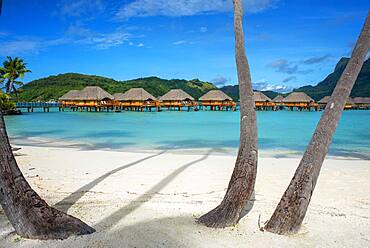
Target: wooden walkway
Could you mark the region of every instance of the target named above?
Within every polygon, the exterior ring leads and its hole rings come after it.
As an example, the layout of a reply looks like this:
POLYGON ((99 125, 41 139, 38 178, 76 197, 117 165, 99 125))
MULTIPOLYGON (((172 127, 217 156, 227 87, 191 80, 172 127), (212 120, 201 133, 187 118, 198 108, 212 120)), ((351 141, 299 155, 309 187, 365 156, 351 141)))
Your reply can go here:
POLYGON ((34 112, 34 109, 38 108, 42 108, 44 112, 49 112, 50 110, 50 108, 59 108, 60 111, 61 104, 59 103, 41 102, 17 102, 16 104, 16 108, 19 109, 27 109, 28 112, 34 112))

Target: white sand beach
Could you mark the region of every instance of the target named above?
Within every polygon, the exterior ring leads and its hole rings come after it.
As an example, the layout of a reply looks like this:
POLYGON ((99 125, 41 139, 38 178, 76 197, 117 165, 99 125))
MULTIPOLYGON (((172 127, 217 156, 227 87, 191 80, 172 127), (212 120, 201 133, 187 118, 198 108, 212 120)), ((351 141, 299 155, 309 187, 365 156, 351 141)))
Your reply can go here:
POLYGON ((325 162, 305 220, 299 234, 290 236, 281 236, 259 231, 259 217, 261 226, 270 217, 292 176, 299 162, 299 158, 281 158, 262 156, 259 161, 255 202, 252 211, 235 227, 223 229, 210 229, 196 223, 195 219, 217 205, 222 199, 234 165, 235 156, 217 154, 210 151, 203 154, 185 154, 163 151, 144 153, 92 150, 81 150, 74 148, 24 146, 17 154, 16 158, 27 179, 33 187, 48 203, 81 219, 96 229, 96 233, 86 236, 74 237, 61 241, 41 241, 25 239, 18 237, 0 209, 0 247, 126 247, 365 247, 370 247, 370 161, 345 158, 329 158, 325 162))

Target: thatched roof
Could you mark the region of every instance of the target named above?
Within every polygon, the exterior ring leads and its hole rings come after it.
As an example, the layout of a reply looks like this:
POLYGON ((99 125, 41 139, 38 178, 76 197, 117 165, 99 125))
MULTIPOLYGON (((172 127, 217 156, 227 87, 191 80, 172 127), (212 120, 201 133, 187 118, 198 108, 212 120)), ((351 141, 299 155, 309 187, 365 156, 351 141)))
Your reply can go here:
POLYGON ((261 92, 259 92, 255 91, 254 94, 254 101, 257 102, 271 102, 272 100, 264 94, 261 92))
POLYGON ((327 104, 329 102, 330 98, 330 96, 326 96, 324 97, 320 100, 319 101, 318 103, 323 104, 327 104))
POLYGON ((113 100, 114 98, 113 96, 99 87, 95 86, 89 86, 80 91, 78 95, 77 100, 96 100, 100 101, 101 100, 108 99, 113 100))
POLYGON ((232 98, 230 97, 222 91, 220 90, 211 90, 199 98, 200 101, 223 101, 227 100, 232 101, 232 98))
POLYGON ((275 97, 272 101, 276 103, 281 103, 283 101, 284 97, 283 95, 279 95, 275 97))
MULTIPOLYGON (((318 103, 323 104, 327 104, 329 101, 331 96, 326 96, 322 98, 318 103)), ((353 99, 350 97, 349 96, 346 102, 348 104, 353 104, 353 99)))
POLYGON ((115 100, 119 100, 123 99, 123 97, 124 93, 117 93, 113 94, 113 96, 115 100))
POLYGON ((71 90, 59 98, 59 100, 76 100, 78 98, 80 91, 78 90, 71 90))
POLYGON ((194 100, 194 98, 187 93, 180 89, 173 89, 171 90, 161 97, 159 99, 162 101, 182 101, 187 99, 194 100))
POLYGON ((156 98, 142 88, 132 88, 130 89, 124 93, 120 93, 114 94, 114 96, 115 100, 122 101, 141 101, 152 100, 156 100, 156 98))
POLYGON ((313 102, 314 102, 314 100, 306 94, 303 92, 293 92, 283 99, 283 102, 293 103, 304 102, 308 102, 306 103, 313 102))
POLYGON ((353 97, 353 102, 357 104, 370 104, 370 97, 355 97, 354 99, 353 97))

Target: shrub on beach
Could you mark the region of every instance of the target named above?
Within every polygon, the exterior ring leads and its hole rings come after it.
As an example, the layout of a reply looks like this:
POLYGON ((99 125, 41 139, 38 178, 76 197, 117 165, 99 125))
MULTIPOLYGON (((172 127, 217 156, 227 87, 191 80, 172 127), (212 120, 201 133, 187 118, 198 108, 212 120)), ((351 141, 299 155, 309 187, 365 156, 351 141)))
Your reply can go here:
POLYGON ((4 111, 10 110, 14 110, 16 107, 16 106, 15 102, 11 101, 10 97, 8 97, 10 96, 4 93, 0 93, 0 108, 4 111))

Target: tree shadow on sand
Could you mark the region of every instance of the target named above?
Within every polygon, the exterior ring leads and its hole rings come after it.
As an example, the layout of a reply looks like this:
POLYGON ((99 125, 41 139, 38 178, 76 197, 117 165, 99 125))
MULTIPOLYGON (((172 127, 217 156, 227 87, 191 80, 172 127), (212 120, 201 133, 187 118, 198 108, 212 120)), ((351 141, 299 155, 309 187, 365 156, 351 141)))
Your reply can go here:
POLYGON ((201 247, 195 243, 196 236, 200 239, 210 239, 201 233, 205 227, 197 225, 193 217, 191 216, 186 216, 182 217, 174 216, 176 217, 159 218, 148 220, 125 226, 109 232, 105 234, 106 240, 101 240, 98 244, 102 247, 201 247))
POLYGON ((113 213, 96 224, 95 227, 97 229, 106 229, 106 227, 112 227, 118 223, 122 219, 140 207, 144 203, 148 201, 154 197, 156 193, 160 191, 164 188, 181 173, 191 166, 196 164, 207 159, 213 150, 210 150, 204 155, 200 158, 196 160, 190 162, 183 165, 174 171, 150 189, 127 205, 113 213))
MULTIPOLYGON (((197 225, 193 216, 179 217, 156 218, 151 220, 139 222, 131 225, 127 225, 120 228, 113 229, 114 226, 127 216, 133 212, 146 202, 150 200, 180 174, 190 167, 202 161, 206 160, 213 151, 213 148, 200 158, 187 163, 178 168, 155 185, 150 189, 132 201, 127 205, 116 211, 94 225, 99 231, 92 235, 72 238, 57 242, 50 241, 28 244, 33 247, 79 247, 195 247, 193 240, 194 235, 200 235, 199 227, 202 231, 205 227, 197 225)), ((55 206, 64 211, 69 209, 75 203, 89 190, 102 181, 111 175, 119 171, 154 157, 162 154, 167 151, 161 152, 115 169, 106 173, 65 198, 55 206)), ((12 244, 11 232, 8 232, 7 237, 3 236, 5 244, 12 244)), ((28 239, 22 239, 22 245, 27 245, 28 239)), ((14 229, 6 223, 4 227, 9 227, 13 230, 14 229)), ((0 220, 4 219, 2 217, 0 213, 0 220)))
POLYGON ((138 164, 150 159, 161 155, 165 153, 167 151, 162 151, 158 153, 150 156, 149 156, 119 167, 106 173, 87 184, 83 186, 74 192, 57 203, 53 206, 60 210, 66 212, 80 199, 90 190, 98 184, 110 176, 118 172, 138 164))

